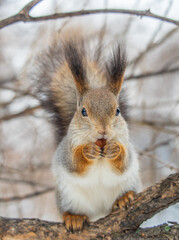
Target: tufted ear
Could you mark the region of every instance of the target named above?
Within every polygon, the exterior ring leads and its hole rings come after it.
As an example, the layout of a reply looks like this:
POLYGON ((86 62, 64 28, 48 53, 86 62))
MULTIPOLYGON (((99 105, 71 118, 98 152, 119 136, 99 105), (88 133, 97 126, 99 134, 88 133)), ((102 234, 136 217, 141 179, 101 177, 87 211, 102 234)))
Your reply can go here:
POLYGON ((109 60, 106 64, 107 74, 107 84, 112 92, 117 96, 120 92, 124 78, 124 74, 126 66, 126 57, 124 51, 121 51, 120 45, 118 44, 115 49, 113 49, 112 53, 109 60))
POLYGON ((69 67, 71 71, 74 78, 77 90, 79 97, 83 96, 86 91, 87 91, 88 87, 88 85, 86 77, 86 72, 83 61, 85 54, 85 52, 83 42, 76 42, 72 40, 68 42, 67 42, 64 47, 65 53, 65 57, 67 61, 69 67))

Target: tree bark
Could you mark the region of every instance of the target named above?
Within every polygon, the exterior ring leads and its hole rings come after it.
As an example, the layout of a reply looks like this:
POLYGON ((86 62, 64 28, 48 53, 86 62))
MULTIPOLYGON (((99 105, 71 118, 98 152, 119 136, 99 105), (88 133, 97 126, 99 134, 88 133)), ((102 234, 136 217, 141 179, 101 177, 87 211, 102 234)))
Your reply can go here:
POLYGON ((36 219, 20 219, 0 218, 0 240, 17 240, 26 239, 30 240, 34 239, 47 240, 59 239, 72 240, 104 239, 108 240, 113 239, 161 239, 179 239, 179 224, 175 223, 170 226, 166 224, 157 227, 144 229, 138 227, 146 220, 150 218, 160 211, 178 202, 179 200, 179 172, 170 176, 164 180, 148 188, 142 192, 136 195, 135 199, 130 205, 127 210, 117 210, 113 212, 105 218, 92 223, 88 226, 85 226, 84 230, 79 233, 73 233, 67 232, 62 223, 52 222, 36 219))

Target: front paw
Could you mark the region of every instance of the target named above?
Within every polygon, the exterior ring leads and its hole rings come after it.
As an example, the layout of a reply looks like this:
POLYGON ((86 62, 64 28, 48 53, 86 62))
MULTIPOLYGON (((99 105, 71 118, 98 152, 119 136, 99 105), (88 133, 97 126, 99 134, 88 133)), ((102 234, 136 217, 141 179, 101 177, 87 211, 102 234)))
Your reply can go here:
POLYGON ((97 145, 94 143, 91 143, 84 145, 82 149, 82 153, 85 159, 90 160, 94 160, 100 158, 101 154, 101 148, 97 145))
POLYGON ((75 232, 79 231, 83 229, 85 223, 89 223, 89 220, 87 216, 83 215, 75 215, 71 214, 68 212, 64 212, 63 216, 63 220, 66 228, 67 230, 68 231, 75 232))
POLYGON ((107 143, 104 147, 104 148, 103 152, 106 158, 110 160, 112 160, 116 159, 120 156, 121 150, 121 146, 123 146, 119 143, 115 141, 111 141, 107 143))
POLYGON ((112 168, 115 172, 120 174, 124 172, 126 168, 127 163, 127 159, 126 150, 124 146, 118 142, 114 141, 110 141, 104 148, 104 152, 105 156, 112 168))
POLYGON ((123 195, 123 196, 116 200, 114 204, 113 205, 113 206, 112 210, 114 210, 118 208, 120 208, 122 211, 122 209, 126 209, 131 202, 132 202, 134 198, 136 193, 133 191, 128 191, 128 192, 123 195))

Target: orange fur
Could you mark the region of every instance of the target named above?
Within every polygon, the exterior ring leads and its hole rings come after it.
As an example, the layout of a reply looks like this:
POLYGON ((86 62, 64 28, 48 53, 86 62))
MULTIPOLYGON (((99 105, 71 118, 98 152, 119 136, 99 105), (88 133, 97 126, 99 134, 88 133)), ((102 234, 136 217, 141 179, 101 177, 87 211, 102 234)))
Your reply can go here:
POLYGON ((115 145, 111 147, 109 147, 106 145, 107 146, 105 150, 106 153, 105 154, 110 156, 112 156, 108 158, 108 161, 111 165, 114 170, 118 172, 123 173, 125 171, 126 163, 126 152, 125 147, 117 142, 113 142, 115 143, 111 143, 115 145))
POLYGON ((73 159, 74 164, 75 168, 75 172, 80 175, 85 174, 87 170, 88 170, 90 166, 93 162, 91 159, 85 157, 84 152, 83 154, 85 145, 81 145, 79 146, 74 150, 73 159))
POLYGON ((122 173, 125 171, 126 161, 126 151, 123 145, 122 145, 117 142, 110 142, 104 146, 104 150, 102 153, 100 147, 94 143, 87 144, 78 146, 74 149, 73 160, 75 168, 75 172, 80 175, 85 174, 89 168, 93 163, 93 160, 97 160, 101 159, 102 155, 105 157, 115 171, 122 173))

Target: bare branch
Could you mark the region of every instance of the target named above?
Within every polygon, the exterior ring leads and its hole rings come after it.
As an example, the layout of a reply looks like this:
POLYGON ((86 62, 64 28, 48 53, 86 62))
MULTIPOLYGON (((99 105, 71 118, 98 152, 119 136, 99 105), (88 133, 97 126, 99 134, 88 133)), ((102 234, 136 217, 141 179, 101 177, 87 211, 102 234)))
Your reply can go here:
POLYGON ((170 138, 166 140, 164 140, 152 145, 151 146, 144 149, 143 152, 150 152, 155 150, 155 149, 165 145, 168 145, 171 141, 175 139, 173 136, 172 138, 170 138))
POLYGON ((13 81, 13 83, 18 81, 19 79, 15 76, 11 76, 13 77, 8 77, 10 78, 6 79, 7 78, 0 80, 0 87, 5 84, 10 83, 12 83, 13 81))
POLYGON ((54 191, 54 187, 49 187, 45 189, 40 191, 36 191, 30 194, 28 194, 21 196, 17 196, 2 198, 0 198, 0 202, 2 203, 6 203, 9 202, 22 200, 31 198, 36 197, 40 195, 48 193, 52 191, 54 191))
POLYGON ((159 121, 161 122, 157 121, 147 120, 142 120, 143 123, 148 125, 155 126, 179 126, 179 121, 175 120, 177 121, 167 121, 169 120, 165 121, 159 121))
POLYGON ((34 107, 29 107, 22 111, 18 113, 13 114, 9 114, 4 116, 0 118, 0 122, 3 121, 8 120, 12 120, 10 119, 16 118, 18 117, 32 114, 35 110, 39 109, 42 107, 39 105, 34 107))
MULTIPOLYGON (((136 65, 146 54, 152 50, 153 50, 162 44, 166 41, 178 31, 178 27, 175 28, 166 33, 160 40, 155 43, 153 43, 153 38, 152 40, 148 45, 145 50, 141 52, 138 56, 129 63, 129 65, 133 64, 136 65)), ((155 36, 156 36, 156 32, 160 31, 157 28, 157 30, 154 35, 155 36)))
POLYGON ((33 7, 41 1, 43 0, 32 0, 34 1, 30 1, 19 13, 21 14, 25 14, 29 15, 29 13, 33 7))
POLYGON ((38 99, 36 95, 32 93, 30 89, 23 90, 21 89, 8 86, 2 85, 2 87, 0 83, 0 90, 8 90, 22 94, 19 96, 27 96, 27 95, 32 97, 36 99, 38 99))
MULTIPOLYGON (((156 102, 154 104, 146 105, 145 106, 145 110, 154 110, 156 108, 160 108, 168 106, 175 104, 175 105, 179 104, 179 99, 171 99, 173 100, 169 100, 156 102)), ((131 108, 134 108, 141 109, 142 106, 139 104, 137 105, 130 105, 131 108)))
POLYGON ((156 125, 152 123, 152 125, 150 122, 146 121, 134 120, 135 119, 128 121, 132 124, 135 124, 140 126, 141 127, 148 127, 156 131, 162 132, 176 136, 179 136, 179 132, 178 132, 175 130, 170 129, 166 128, 163 126, 156 125))
POLYGON ((57 13, 49 15, 36 17, 33 17, 29 15, 29 11, 38 3, 41 1, 35 0, 31 2, 25 7, 17 14, 0 21, 0 29, 11 24, 18 22, 35 22, 40 21, 51 20, 69 17, 81 16, 95 14, 104 14, 104 13, 108 14, 108 13, 112 14, 117 13, 126 14, 143 17, 148 17, 166 22, 174 24, 178 26, 179 26, 179 21, 152 13, 150 10, 138 10, 118 9, 98 9, 84 10, 69 12, 61 13, 57 13))
POLYGON ((11 179, 3 177, 0 177, 0 181, 3 182, 11 184, 26 184, 32 186, 46 187, 50 187, 48 185, 41 183, 33 181, 29 181, 20 179, 11 179))
MULTIPOLYGON (((179 172, 170 176, 161 182, 155 185, 148 188, 143 192, 138 194, 134 200, 130 205, 127 210, 117 210, 112 213, 104 219, 101 219, 96 222, 91 222, 89 226, 85 226, 85 228, 82 232, 78 233, 70 233, 65 230, 63 224, 55 222, 50 222, 37 219, 20 219, 0 218, 0 239, 4 240, 7 239, 41 239, 45 240, 49 239, 53 240, 60 239, 68 240, 73 239, 85 240, 94 239, 146 239, 143 230, 138 227, 142 224, 141 223, 155 215, 155 214, 171 205, 176 204, 179 200, 179 172)), ((164 239, 160 237, 164 235, 162 230, 161 236, 158 231, 158 239, 164 239)), ((175 235, 178 236, 178 231, 175 231, 175 235)), ((178 226, 174 224, 174 225, 178 230, 178 226)), ((166 233, 165 229, 163 229, 166 233)))
POLYGON ((140 153, 140 156, 146 156, 144 157, 148 156, 147 157, 156 161, 163 165, 164 167, 169 168, 169 169, 174 171, 179 172, 179 168, 177 168, 171 165, 166 163, 159 159, 161 158, 158 157, 154 154, 148 153, 144 151, 140 153))
POLYGON ((125 80, 134 80, 147 78, 156 76, 166 74, 174 73, 179 71, 179 67, 174 67, 176 68, 168 69, 164 69, 154 72, 145 73, 136 75, 131 75, 125 78, 125 80))

